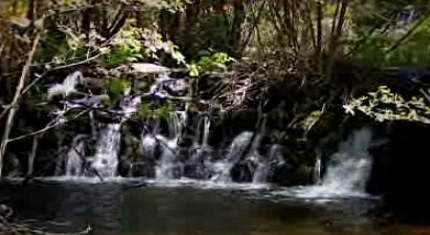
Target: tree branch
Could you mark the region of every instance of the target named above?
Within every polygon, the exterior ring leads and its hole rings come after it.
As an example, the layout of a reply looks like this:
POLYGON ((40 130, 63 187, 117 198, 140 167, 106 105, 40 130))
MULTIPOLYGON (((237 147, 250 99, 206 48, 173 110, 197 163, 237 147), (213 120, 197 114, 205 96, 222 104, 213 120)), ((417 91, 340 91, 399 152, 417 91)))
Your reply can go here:
POLYGON ((13 100, 10 105, 11 107, 3 134, 2 140, 0 146, 0 179, 2 176, 3 161, 7 146, 9 137, 13 124, 14 117, 17 112, 19 108, 18 104, 21 97, 21 92, 24 87, 25 81, 29 72, 32 59, 38 45, 40 39, 40 35, 37 35, 33 43, 33 47, 28 56, 28 58, 26 63, 22 70, 21 76, 18 83, 13 100))

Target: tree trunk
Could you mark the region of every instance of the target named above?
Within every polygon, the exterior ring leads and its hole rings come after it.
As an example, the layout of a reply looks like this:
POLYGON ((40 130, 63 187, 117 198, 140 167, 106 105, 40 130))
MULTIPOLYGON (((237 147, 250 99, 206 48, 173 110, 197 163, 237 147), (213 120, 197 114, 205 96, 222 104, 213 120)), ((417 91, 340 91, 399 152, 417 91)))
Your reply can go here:
POLYGON ((339 39, 341 38, 343 29, 343 25, 345 20, 345 16, 349 0, 339 0, 338 3, 334 19, 332 30, 332 34, 330 40, 330 44, 329 46, 327 68, 326 75, 327 79, 331 79, 333 70, 333 67, 337 58, 337 50, 339 46, 339 39))
POLYGON ((195 30, 197 23, 200 11, 200 1, 196 1, 193 3, 189 3, 185 11, 185 24, 182 30, 181 35, 182 36, 180 46, 181 44, 181 49, 183 50, 185 55, 188 57, 192 56, 194 54, 195 48, 193 48, 193 44, 196 39, 195 38, 195 30))
POLYGON ((27 14, 27 18, 32 21, 35 19, 35 0, 30 0, 27 14))
POLYGON ((230 54, 234 57, 236 58, 240 58, 241 56, 241 48, 242 30, 242 26, 245 20, 245 8, 244 4, 242 0, 234 0, 233 5, 233 20, 231 34, 231 50, 230 54))

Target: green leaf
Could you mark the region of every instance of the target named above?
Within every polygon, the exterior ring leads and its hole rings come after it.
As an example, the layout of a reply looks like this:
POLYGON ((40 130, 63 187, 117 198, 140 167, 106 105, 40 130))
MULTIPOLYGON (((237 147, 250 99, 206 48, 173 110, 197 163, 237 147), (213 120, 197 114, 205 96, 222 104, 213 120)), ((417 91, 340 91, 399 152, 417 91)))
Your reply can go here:
POLYGON ((194 63, 192 63, 189 67, 189 73, 191 77, 198 77, 199 75, 199 70, 198 66, 194 63))

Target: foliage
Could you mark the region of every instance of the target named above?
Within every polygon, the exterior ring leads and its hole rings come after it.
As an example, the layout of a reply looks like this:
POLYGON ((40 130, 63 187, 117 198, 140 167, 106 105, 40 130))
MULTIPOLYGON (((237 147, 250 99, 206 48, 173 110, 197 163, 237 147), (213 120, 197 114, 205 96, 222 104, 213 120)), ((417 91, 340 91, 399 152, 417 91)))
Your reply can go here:
POLYGON ((358 55, 361 64, 375 66, 427 66, 430 62, 430 46, 428 42, 430 39, 430 19, 427 19, 421 23, 411 35, 394 50, 389 51, 391 47, 403 37, 412 26, 411 25, 407 26, 396 27, 392 29, 386 35, 378 33, 370 37, 366 43, 362 45, 362 48, 358 55))
POLYGON ((103 65, 108 66, 118 66, 128 62, 132 62, 148 58, 159 60, 159 56, 160 52, 164 53, 170 56, 179 65, 186 65, 185 58, 178 49, 178 46, 174 45, 171 41, 163 41, 161 35, 154 30, 137 28, 134 21, 129 21, 121 30, 119 36, 115 38, 111 45, 111 49, 108 49, 106 54, 103 57, 103 65))
POLYGON ((214 51, 227 52, 231 51, 230 39, 231 35, 230 28, 231 28, 232 16, 219 13, 215 13, 203 16, 200 25, 201 30, 199 30, 199 34, 197 36, 201 38, 197 43, 200 44, 197 49, 202 50, 209 48, 214 51))
POLYGON ((167 118, 171 117, 172 114, 175 114, 176 109, 174 108, 174 104, 168 101, 167 101, 160 104, 155 104, 152 102, 142 102, 140 106, 137 114, 139 118, 148 119, 154 118, 156 117, 167 118))
POLYGON ((114 39, 110 45, 112 47, 104 49, 106 50, 102 58, 102 65, 111 67, 115 67, 124 64, 124 63, 137 61, 139 59, 143 58, 142 43, 136 38, 141 35, 142 31, 141 29, 132 26, 130 21, 126 26, 122 28, 118 36, 114 38, 114 39))
POLYGON ((145 47, 145 53, 154 59, 159 59, 158 53, 161 51, 166 54, 171 56, 172 59, 179 65, 186 65, 185 58, 179 50, 179 47, 169 40, 165 41, 159 33, 154 30, 144 29, 141 35, 143 38, 143 43, 145 47))
POLYGON ((218 68, 225 69, 227 64, 235 60, 227 54, 225 53, 219 52, 212 54, 211 54, 207 52, 203 52, 201 53, 202 57, 196 62, 192 62, 190 66, 189 67, 190 76, 195 77, 199 76, 200 73, 204 72, 208 72, 216 70, 218 68))
POLYGON ((380 86, 377 91, 371 92, 364 96, 358 98, 352 99, 350 103, 344 106, 347 112, 354 115, 354 111, 358 111, 366 115, 371 117, 380 122, 385 121, 400 120, 415 121, 430 124, 430 108, 426 103, 423 98, 414 96, 410 99, 406 99, 400 95, 393 93, 387 86, 380 86))
MULTIPOLYGON (((253 0, 247 1, 129 0, 90 1, 77 0, 45 1, 14 1, 5 7, 3 1, 0 5, 0 62, 0 99, 6 103, 10 99, 19 77, 15 71, 20 71, 25 58, 36 35, 40 34, 41 40, 34 57, 35 63, 29 82, 40 74, 53 68, 75 68, 76 62, 80 65, 96 61, 98 66, 116 67, 133 62, 156 62, 172 67, 187 67, 191 76, 196 77, 207 71, 223 70, 236 58, 259 55, 251 58, 259 68, 255 69, 253 63, 243 70, 237 70, 235 75, 225 79, 220 91, 233 90, 239 92, 227 94, 211 94, 216 98, 230 105, 241 97, 243 91, 257 91, 268 78, 272 82, 285 82, 279 93, 289 93, 280 95, 288 105, 282 110, 290 120, 302 120, 301 128, 310 129, 322 115, 321 107, 326 103, 328 108, 340 101, 361 83, 346 78, 336 79, 336 73, 343 74, 335 69, 334 65, 346 59, 360 65, 379 66, 428 65, 430 58, 430 19, 424 20, 428 13, 419 12, 419 20, 408 25, 399 26, 396 21, 399 12, 406 3, 424 7, 429 6, 427 1, 378 1, 374 0, 306 1, 297 0, 265 1, 253 0), (167 11, 168 24, 163 24, 161 15, 167 11), (262 76, 253 77, 260 68, 265 71, 262 76), (233 81, 238 77, 242 78, 243 84, 233 81), (249 81, 253 81, 250 86, 245 86, 249 81)), ((383 90, 356 100, 353 110, 359 110, 380 120, 405 118, 422 121, 428 112, 420 99, 405 101, 383 90), (397 102, 403 103, 398 110, 388 108, 397 102), (394 101, 388 105, 386 99, 394 101)), ((110 98, 104 102, 111 104, 116 101, 129 86, 129 82, 115 76, 104 81, 104 88, 110 98)), ((176 104, 164 101, 156 105, 142 104, 141 111, 153 115, 164 115, 174 110, 176 104)), ((38 102, 44 98, 32 95, 40 88, 34 85, 27 98, 38 102)), ((268 102, 255 101, 253 105, 268 102)), ((48 84, 39 84, 43 89, 48 84)))
POLYGON ((111 78, 109 79, 104 81, 103 86, 106 94, 108 94, 110 103, 113 104, 121 98, 124 94, 130 87, 131 86, 130 82, 115 78, 111 78))

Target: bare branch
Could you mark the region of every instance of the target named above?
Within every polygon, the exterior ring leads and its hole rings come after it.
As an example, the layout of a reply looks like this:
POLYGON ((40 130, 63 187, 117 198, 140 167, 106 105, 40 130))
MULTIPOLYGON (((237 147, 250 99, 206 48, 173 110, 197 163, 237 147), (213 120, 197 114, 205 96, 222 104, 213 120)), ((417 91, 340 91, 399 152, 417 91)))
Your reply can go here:
POLYGON ((38 45, 40 39, 40 35, 37 35, 33 43, 33 47, 28 56, 27 62, 26 63, 22 70, 21 76, 18 84, 16 88, 15 94, 13 100, 10 105, 11 109, 10 109, 4 132, 3 133, 2 141, 0 145, 0 179, 2 175, 3 158, 5 154, 8 142, 10 132, 12 128, 13 122, 15 115, 18 110, 19 106, 18 104, 21 97, 21 92, 24 87, 25 81, 28 75, 32 59, 38 45))

